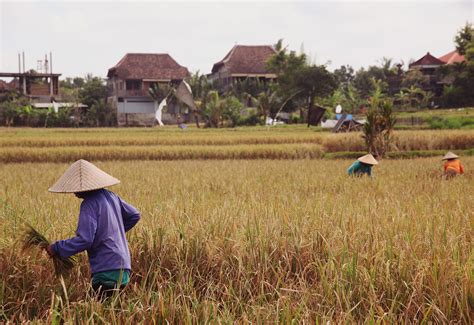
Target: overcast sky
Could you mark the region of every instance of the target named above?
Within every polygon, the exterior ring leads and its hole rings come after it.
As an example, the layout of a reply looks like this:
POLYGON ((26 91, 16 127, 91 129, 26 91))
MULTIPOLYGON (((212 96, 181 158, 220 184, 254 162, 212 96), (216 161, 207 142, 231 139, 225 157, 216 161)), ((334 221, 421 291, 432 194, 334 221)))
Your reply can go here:
POLYGON ((315 64, 328 64, 331 70, 345 64, 358 68, 378 63, 382 57, 393 58, 396 62, 403 61, 407 65, 410 59, 417 59, 429 51, 436 56, 440 56, 454 49, 453 38, 457 31, 467 22, 472 22, 474 14, 473 1, 424 1, 316 1, 206 2, 198 1, 160 2, 60 1, 8 2, 0 0, 0 72, 18 72, 18 51, 25 51, 27 68, 37 68, 37 60, 44 59, 44 53, 53 52, 53 70, 67 76, 83 76, 88 73, 105 77, 108 69, 116 64, 126 52, 168 53, 179 63, 193 72, 199 70, 204 73, 209 73, 214 63, 222 59, 234 44, 256 45, 261 44, 273 44, 281 37, 291 50, 299 51, 302 47, 315 64))

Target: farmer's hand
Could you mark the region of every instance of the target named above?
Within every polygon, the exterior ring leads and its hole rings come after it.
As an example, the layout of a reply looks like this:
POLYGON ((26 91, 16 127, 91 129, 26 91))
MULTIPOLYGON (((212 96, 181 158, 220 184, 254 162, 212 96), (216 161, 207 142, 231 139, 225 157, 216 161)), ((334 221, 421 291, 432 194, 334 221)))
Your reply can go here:
POLYGON ((50 257, 52 257, 56 254, 55 253, 53 249, 52 245, 48 245, 45 250, 46 250, 46 251, 50 257))

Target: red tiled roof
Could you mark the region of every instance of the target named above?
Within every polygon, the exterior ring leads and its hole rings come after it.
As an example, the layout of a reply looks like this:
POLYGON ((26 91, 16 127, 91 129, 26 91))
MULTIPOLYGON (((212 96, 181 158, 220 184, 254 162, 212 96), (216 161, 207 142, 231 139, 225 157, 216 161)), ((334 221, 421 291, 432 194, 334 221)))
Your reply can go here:
POLYGON ((11 88, 15 88, 15 89, 19 87, 19 80, 16 78, 13 79, 8 83, 8 86, 11 88))
POLYGON ((270 72, 266 68, 266 63, 271 56, 276 53, 273 47, 269 45, 255 46, 235 45, 225 57, 220 61, 214 64, 212 69, 212 73, 219 71, 222 67, 226 67, 230 74, 265 74, 270 72))
POLYGON ((446 63, 445 62, 440 60, 433 56, 428 52, 427 53, 427 54, 420 59, 410 64, 409 67, 416 66, 424 66, 428 65, 429 66, 438 65, 443 65, 446 63))
POLYGON ((439 59, 447 64, 460 63, 466 60, 464 56, 459 54, 456 50, 454 50, 440 57, 439 58, 439 59))
POLYGON ((0 90, 5 90, 9 88, 8 85, 8 83, 2 80, 0 80, 0 90))
POLYGON ((162 79, 179 80, 188 76, 189 72, 186 67, 180 65, 168 54, 157 54, 135 53, 128 53, 113 67, 108 70, 108 78, 114 75, 121 79, 162 79))

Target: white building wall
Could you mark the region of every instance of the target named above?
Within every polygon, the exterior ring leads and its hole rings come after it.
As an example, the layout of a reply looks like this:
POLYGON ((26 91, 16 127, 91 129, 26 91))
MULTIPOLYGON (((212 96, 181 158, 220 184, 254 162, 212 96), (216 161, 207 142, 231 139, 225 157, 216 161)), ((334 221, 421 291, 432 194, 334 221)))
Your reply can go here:
POLYGON ((146 101, 139 101, 133 100, 131 101, 126 99, 122 102, 118 102, 118 113, 143 113, 154 114, 155 112, 154 106, 154 102, 146 101))

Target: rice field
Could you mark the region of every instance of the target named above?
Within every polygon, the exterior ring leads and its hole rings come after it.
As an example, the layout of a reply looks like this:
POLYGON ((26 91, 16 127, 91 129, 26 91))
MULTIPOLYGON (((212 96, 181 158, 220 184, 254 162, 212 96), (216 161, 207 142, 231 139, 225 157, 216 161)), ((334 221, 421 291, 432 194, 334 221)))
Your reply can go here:
MULTIPOLYGON (((0 164, 0 322, 81 323, 220 323, 243 322, 266 323, 376 323, 474 323, 474 157, 461 157, 467 174, 448 181, 441 178, 441 158, 385 159, 374 169, 374 178, 349 178, 344 172, 353 160, 285 157, 276 160, 259 158, 170 160, 140 158, 138 154, 133 160, 106 158, 92 162, 121 180, 121 184, 110 188, 141 210, 142 220, 128 233, 133 269, 130 283, 125 291, 108 303, 102 304, 90 297, 90 275, 86 254, 80 254, 70 275, 62 280, 56 277, 53 265, 46 255, 34 250, 23 251, 21 238, 25 223, 29 223, 52 241, 74 235, 80 201, 72 195, 52 194, 46 191, 68 166, 69 158, 58 162, 13 162, 0 164)), ((74 136, 62 130, 19 130, 19 137, 48 144, 64 141, 62 145, 44 145, 46 149, 66 152, 88 149, 88 145, 70 141, 105 141, 92 146, 105 151, 138 148, 198 148, 195 152, 216 147, 282 146, 287 150, 300 146, 316 147, 324 153, 326 139, 337 135, 301 130, 282 130, 273 138, 321 137, 323 142, 242 143, 232 132, 189 131, 197 138, 209 141, 237 141, 214 145, 201 143, 187 144, 129 143, 108 145, 106 141, 134 141, 143 131, 144 137, 157 141, 148 129, 114 130, 77 132, 74 136)), ((430 146, 444 138, 435 133, 411 134, 412 139, 431 139, 430 146)), ((40 150, 32 145, 2 145, 0 150, 40 150)), ((237 131, 249 139, 260 139, 260 131, 237 131)), ((446 136, 470 138, 472 133, 447 131, 446 136)), ((18 140, 5 132, 0 132, 0 143, 18 140)), ((175 139, 183 135, 170 129, 163 138, 175 139)), ((358 140, 342 135, 349 142, 358 140)))
MULTIPOLYGON (((295 127, 269 128, 264 127, 254 128, 240 128, 229 130, 188 129, 183 131, 176 128, 96 129, 0 129, 0 162, 6 163, 19 162, 71 162, 81 158, 98 161, 117 160, 177 160, 200 159, 302 159, 309 158, 356 157, 366 150, 361 133, 337 134, 316 131, 305 127, 295 127)), ((420 131, 395 131, 391 157, 432 156, 439 156, 446 150, 455 150, 465 155, 474 155, 474 132, 466 130, 420 131)))

